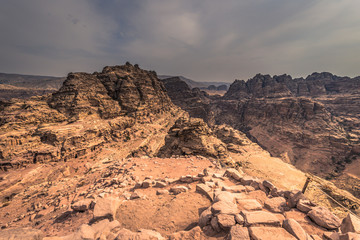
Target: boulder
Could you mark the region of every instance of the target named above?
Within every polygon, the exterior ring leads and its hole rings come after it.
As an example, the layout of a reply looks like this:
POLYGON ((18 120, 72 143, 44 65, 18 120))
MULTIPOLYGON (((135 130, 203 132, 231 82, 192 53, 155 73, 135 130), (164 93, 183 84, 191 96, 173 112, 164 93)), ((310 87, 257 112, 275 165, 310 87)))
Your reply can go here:
POLYGON ((230 228, 236 224, 235 220, 234 215, 224 214, 221 214, 217 215, 217 220, 219 225, 222 229, 226 231, 230 229, 230 228))
POLYGON ((249 229, 249 233, 251 237, 251 239, 256 240, 295 240, 297 239, 283 228, 275 227, 250 227, 249 229))
POLYGON ((299 210, 305 213, 307 213, 312 210, 313 207, 316 207, 316 204, 313 203, 309 200, 300 199, 297 204, 296 207, 299 210))
POLYGON ((251 176, 249 176, 245 175, 247 176, 243 176, 240 181, 242 183, 240 184, 246 185, 250 185, 255 181, 259 181, 258 179, 251 176))
POLYGON ((120 205, 122 201, 118 199, 111 197, 110 198, 98 199, 96 202, 94 209, 94 219, 108 218, 112 221, 115 217, 116 211, 120 205))
POLYGON ((201 213, 199 217, 199 221, 198 225, 201 227, 203 227, 209 224, 211 220, 212 216, 211 207, 208 208, 201 213))
POLYGON ((152 182, 152 180, 148 179, 147 179, 143 181, 141 187, 144 188, 149 188, 151 186, 152 182))
POLYGON ((179 180, 181 181, 179 182, 187 183, 191 183, 195 180, 193 180, 193 176, 189 175, 185 176, 181 176, 179 180))
POLYGON ((323 235, 323 239, 328 240, 339 240, 340 234, 337 232, 324 232, 323 235))
POLYGON ((286 207, 286 202, 285 198, 281 197, 273 197, 275 198, 271 198, 265 201, 264 206, 269 210, 272 212, 276 213, 280 213, 284 212, 284 211, 286 207))
POLYGON ((307 240, 307 235, 306 233, 299 223, 293 219, 285 219, 283 223, 283 228, 288 231, 288 232, 294 236, 299 240, 307 240))
POLYGON ((360 234, 355 233, 351 232, 350 232, 343 234, 339 235, 339 240, 360 240, 360 234))
POLYGON ((232 178, 238 181, 240 181, 244 174, 241 170, 239 171, 233 168, 229 168, 228 170, 227 168, 224 174, 224 176, 227 176, 232 178))
POLYGON ((262 183, 264 187, 268 188, 269 190, 270 191, 274 189, 275 187, 270 181, 266 180, 265 179, 262 183))
POLYGON ((332 230, 336 229, 340 227, 341 223, 340 219, 332 213, 326 208, 322 207, 314 207, 307 215, 317 224, 320 226, 330 230, 332 230))
POLYGON ((163 188, 167 186, 168 185, 164 182, 158 181, 156 181, 154 187, 159 188, 163 188))
POLYGON ((360 233, 360 219, 353 215, 354 214, 349 213, 343 220, 341 224, 341 232, 344 233, 351 232, 360 233))
POLYGON ((71 208, 74 210, 72 211, 83 212, 87 210, 90 209, 91 205, 92 205, 93 201, 92 199, 83 199, 85 200, 81 200, 76 202, 71 205, 71 208))
POLYGON ((250 238, 248 228, 240 226, 241 225, 236 225, 231 227, 230 232, 228 236, 228 240, 250 240, 250 238))
POLYGON ((95 234, 95 239, 99 239, 98 238, 102 239, 101 236, 110 234, 111 230, 115 228, 120 226, 120 223, 116 220, 110 222, 107 218, 96 223, 91 225, 92 228, 95 234))
POLYGON ((174 186, 176 187, 171 187, 170 190, 170 192, 176 195, 181 193, 183 192, 187 192, 188 190, 188 188, 184 186, 174 186))
POLYGON ((300 191, 294 191, 290 192, 290 193, 288 197, 288 205, 290 208, 294 208, 296 207, 299 200, 301 199, 305 200, 307 199, 304 194, 300 191))
POLYGON ((130 199, 130 200, 139 199, 141 197, 139 193, 137 192, 133 192, 132 194, 131 192, 130 199))
POLYGON ((95 233, 92 227, 86 224, 82 224, 79 229, 78 232, 78 236, 79 236, 81 240, 93 240, 95 236, 95 233))
POLYGON ((196 187, 196 191, 199 192, 199 193, 204 195, 212 201, 213 201, 213 193, 212 189, 208 186, 204 184, 197 184, 196 187))
POLYGON ((240 213, 244 216, 245 222, 245 226, 273 226, 277 227, 278 225, 280 228, 281 224, 281 223, 279 219, 273 214, 268 212, 262 211, 249 212, 247 211, 243 211, 240 213))
POLYGON ((211 221, 210 222, 211 227, 217 232, 221 232, 221 229, 218 222, 217 217, 212 217, 211 221))
POLYGON ((245 222, 244 217, 240 214, 236 214, 235 216, 235 220, 237 224, 243 225, 245 222))
POLYGON ((11 229, 1 230, 0 233, 0 240, 25 240, 23 239, 32 240, 42 240, 43 238, 43 234, 41 230, 28 228, 17 228, 15 229, 11 229))
POLYGON ((211 210, 213 214, 231 214, 235 215, 239 213, 240 212, 236 204, 232 203, 233 202, 223 201, 218 201, 211 206, 211 210))
POLYGON ((169 194, 169 191, 165 189, 161 189, 163 190, 158 190, 156 191, 156 195, 164 195, 169 194))

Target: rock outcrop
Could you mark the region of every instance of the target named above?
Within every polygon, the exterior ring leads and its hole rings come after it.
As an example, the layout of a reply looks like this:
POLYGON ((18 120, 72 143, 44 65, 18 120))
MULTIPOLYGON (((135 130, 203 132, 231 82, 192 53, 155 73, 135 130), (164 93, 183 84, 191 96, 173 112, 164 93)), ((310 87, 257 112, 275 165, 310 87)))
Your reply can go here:
POLYGON ((174 77, 172 78, 168 78, 162 80, 169 96, 174 104, 180 107, 189 113, 191 117, 201 118, 210 125, 214 125, 214 117, 211 110, 211 101, 210 97, 206 92, 202 91, 198 88, 191 89, 187 84, 178 77, 174 77))
POLYGON ((15 100, 8 102, 1 102, 0 107, 1 114, 0 119, 0 166, 5 169, 29 163, 41 163, 73 159, 96 151, 105 143, 127 141, 135 137, 144 139, 150 131, 158 131, 159 129, 143 127, 148 123, 157 121, 168 130, 167 125, 172 123, 175 112, 179 110, 174 106, 169 98, 161 81, 157 79, 156 72, 142 70, 137 65, 128 64, 121 66, 105 67, 101 73, 70 73, 60 90, 48 96, 34 97, 28 100, 15 100), (162 115, 168 115, 165 124, 165 118, 158 117, 162 115), (134 127, 138 124, 143 126, 134 127), (161 123, 160 118, 164 119, 161 123))
POLYGON ((158 156, 165 157, 170 157, 174 155, 182 156, 189 155, 198 155, 215 158, 225 158, 227 155, 227 149, 225 144, 220 140, 216 136, 202 119, 196 119, 184 117, 177 120, 174 125, 170 128, 169 133, 165 140, 165 144, 160 150, 158 156))
POLYGON ((105 67, 101 73, 87 74, 89 73, 70 73, 64 83, 60 90, 53 94, 51 98, 48 102, 51 107, 68 116, 79 119, 81 115, 87 115, 96 114, 105 119, 112 118, 122 115, 152 113, 157 113, 169 109, 172 105, 170 100, 166 93, 163 85, 157 78, 156 73, 140 69, 137 65, 134 66, 128 63, 126 65, 110 67, 105 67))

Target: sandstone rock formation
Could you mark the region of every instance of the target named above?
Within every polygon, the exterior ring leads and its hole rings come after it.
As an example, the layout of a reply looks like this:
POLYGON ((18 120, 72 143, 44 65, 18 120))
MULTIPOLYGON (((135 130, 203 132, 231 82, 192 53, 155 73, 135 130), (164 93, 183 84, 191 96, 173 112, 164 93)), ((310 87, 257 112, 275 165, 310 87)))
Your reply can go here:
POLYGON ((188 155, 199 155, 208 157, 219 158, 224 158, 227 156, 227 152, 226 145, 215 136, 211 130, 207 125, 202 119, 198 119, 188 118, 184 117, 177 120, 174 125, 170 128, 169 133, 165 140, 165 144, 160 150, 158 156, 169 157, 173 155, 177 155, 181 156, 188 155))
MULTIPOLYGON (((290 75, 272 76, 259 74, 246 82, 241 80, 236 80, 223 97, 213 97, 205 95, 198 101, 191 101, 191 97, 178 95, 174 103, 190 113, 190 117, 202 117, 209 125, 226 124, 245 133, 251 140, 256 142, 272 154, 272 156, 280 157, 286 162, 292 163, 298 168, 333 180, 337 185, 349 190, 356 195, 360 196, 358 189, 354 187, 358 182, 357 178, 360 174, 357 170, 359 159, 360 132, 358 131, 360 124, 360 101, 359 94, 360 78, 339 77, 328 73, 313 73, 305 79, 301 78, 293 79, 290 75), (205 115, 192 110, 200 107, 206 109, 207 115, 205 115)), ((172 89, 168 88, 169 96, 172 97, 172 89)))
POLYGON ((134 66, 128 63, 126 65, 110 67, 105 67, 101 73, 87 74, 89 73, 70 73, 59 91, 53 94, 51 98, 48 102, 50 106, 69 117, 74 117, 77 119, 82 115, 87 115, 96 114, 105 119, 112 118, 122 115, 156 113, 169 109, 172 105, 170 99, 166 94, 163 86, 156 76, 156 73, 140 69, 137 65, 134 66))
POLYGON ((178 77, 171 78, 167 78, 162 80, 169 96, 174 104, 189 112, 190 116, 198 118, 202 118, 203 120, 209 124, 214 124, 214 118, 211 111, 210 101, 211 103, 210 96, 206 92, 202 91, 198 88, 191 89, 187 84, 178 77))
POLYGON ((0 166, 7 168, 30 163, 66 160, 79 157, 97 150, 105 143, 113 141, 128 141, 132 134, 144 139, 148 132, 156 129, 137 129, 134 125, 139 124, 143 126, 147 123, 159 118, 154 115, 170 114, 170 120, 167 124, 171 123, 171 119, 177 110, 168 97, 161 82, 157 78, 155 72, 146 71, 128 63, 122 66, 105 67, 101 73, 88 74, 84 73, 70 73, 60 90, 49 96, 35 97, 28 100, 1 102, 0 133, 0 166))

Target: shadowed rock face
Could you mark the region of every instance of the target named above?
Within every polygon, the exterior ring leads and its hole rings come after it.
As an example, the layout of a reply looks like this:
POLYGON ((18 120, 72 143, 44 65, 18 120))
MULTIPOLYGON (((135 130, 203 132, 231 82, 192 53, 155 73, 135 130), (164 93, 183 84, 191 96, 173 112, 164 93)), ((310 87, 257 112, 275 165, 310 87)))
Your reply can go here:
POLYGON ((190 116, 204 119, 209 125, 214 125, 214 117, 211 110, 211 101, 210 97, 206 92, 202 91, 198 88, 191 89, 187 84, 178 77, 174 77, 172 78, 168 78, 162 80, 169 96, 174 104, 189 112, 190 116))
POLYGON ((101 73, 95 73, 91 74, 85 73, 70 73, 62 86, 58 92, 54 93, 49 101, 49 106, 70 117, 78 119, 80 116, 87 115, 96 114, 105 119, 138 112, 150 112, 155 113, 168 109, 172 106, 171 101, 166 94, 165 89, 162 84, 157 78, 156 73, 140 69, 137 65, 128 64, 121 66, 105 67, 101 73))
MULTIPOLYGON (((360 78, 339 77, 328 73, 314 73, 305 78, 292 79, 290 75, 272 76, 259 74, 246 82, 237 80, 231 85, 224 97, 217 97, 203 96, 202 101, 191 101, 190 97, 178 95, 174 103, 189 112, 191 117, 198 117, 202 118, 211 125, 216 124, 226 124, 244 132, 253 140, 257 142, 274 156, 280 157, 284 160, 293 164, 301 169, 325 176, 338 177, 347 167, 347 163, 357 162, 359 157, 358 152, 360 141, 360 96, 360 78), (192 110, 201 107, 206 110, 206 116, 192 110)), ((172 89, 168 88, 169 95, 172 99, 172 89)))

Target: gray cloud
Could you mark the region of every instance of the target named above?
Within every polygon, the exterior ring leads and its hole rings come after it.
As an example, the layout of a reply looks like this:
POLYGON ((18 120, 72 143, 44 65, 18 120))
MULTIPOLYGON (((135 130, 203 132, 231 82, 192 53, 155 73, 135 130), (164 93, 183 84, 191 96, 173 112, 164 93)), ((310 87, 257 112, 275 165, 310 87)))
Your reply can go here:
POLYGON ((163 74, 182 75, 201 81, 232 81, 236 78, 247 79, 258 73, 282 74, 286 73, 296 76, 305 76, 315 71, 329 71, 339 75, 360 76, 358 56, 360 52, 360 18, 356 10, 360 8, 360 2, 353 0, 309 0, 299 1, 277 0, 229 0, 225 1, 205 0, 201 1, 179 0, 168 1, 160 0, 112 0, 106 1, 94 0, 64 1, 46 0, 13 0, 3 2, 0 11, 0 29, 3 34, 0 40, 0 71, 55 75, 64 75, 69 71, 90 71, 99 70, 105 65, 122 64, 127 60, 163 74))

